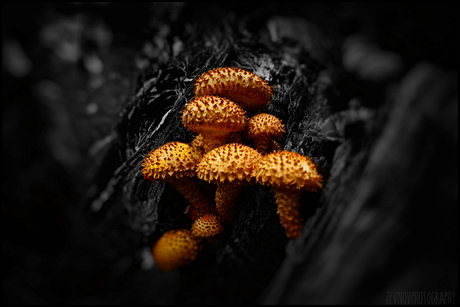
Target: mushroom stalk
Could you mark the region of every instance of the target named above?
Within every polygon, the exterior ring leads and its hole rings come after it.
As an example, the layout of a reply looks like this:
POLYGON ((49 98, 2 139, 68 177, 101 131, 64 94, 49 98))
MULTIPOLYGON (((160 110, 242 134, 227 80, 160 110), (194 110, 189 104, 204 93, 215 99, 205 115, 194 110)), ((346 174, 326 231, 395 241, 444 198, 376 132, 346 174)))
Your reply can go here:
POLYGON ((216 148, 222 145, 226 144, 226 140, 230 133, 203 133, 203 139, 202 144, 204 151, 204 152, 208 152, 215 148, 216 148))
POLYGON ((197 182, 195 178, 191 177, 184 177, 179 179, 171 178, 167 180, 175 189, 185 197, 190 204, 195 210, 198 216, 206 214, 215 212, 215 208, 211 200, 207 197, 202 188, 197 182))
POLYGON ((270 153, 271 151, 271 145, 270 147, 271 142, 271 138, 268 136, 259 136, 261 137, 254 138, 253 143, 254 148, 260 152, 264 154, 266 153, 270 153))
POLYGON ((302 232, 302 225, 303 219, 300 213, 300 203, 301 191, 293 189, 274 189, 276 203, 277 205, 277 212, 280 218, 281 224, 286 230, 286 234, 289 239, 294 239, 300 237, 302 232))
POLYGON ((280 217, 280 221, 282 225, 286 230, 286 234, 289 239, 294 239, 301 236, 301 232, 303 219, 300 213, 300 203, 301 191, 315 192, 322 187, 322 177, 318 172, 315 164, 312 159, 297 153, 288 151, 277 151, 277 152, 265 155, 259 162, 259 169, 256 176, 257 183, 264 185, 270 186, 274 189, 277 207, 277 211, 280 217))
POLYGON ((215 198, 217 212, 226 220, 231 222, 234 217, 234 210, 233 210, 235 203, 236 198, 238 197, 242 189, 242 186, 240 182, 234 182, 230 183, 220 183, 217 188, 215 198))

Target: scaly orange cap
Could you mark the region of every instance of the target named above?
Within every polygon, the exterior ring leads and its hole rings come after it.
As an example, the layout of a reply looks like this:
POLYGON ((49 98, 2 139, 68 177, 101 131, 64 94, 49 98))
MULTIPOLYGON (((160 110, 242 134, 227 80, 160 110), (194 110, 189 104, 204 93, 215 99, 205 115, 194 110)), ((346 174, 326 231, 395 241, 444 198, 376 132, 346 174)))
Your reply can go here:
POLYGON ((190 229, 174 229, 166 232, 154 245, 152 249, 152 255, 153 255, 156 267, 163 271, 169 271, 188 265, 195 260, 202 248, 201 241, 203 239, 195 237, 190 229))
POLYGON ((264 110, 270 104, 273 94, 273 90, 263 78, 249 71, 233 67, 220 67, 204 73, 196 79, 195 87, 194 91, 196 96, 213 95, 221 96, 233 100, 242 106, 244 110, 251 111, 264 110))
POLYGON ((269 153, 271 149, 271 140, 274 139, 281 138, 285 132, 285 126, 281 122, 281 120, 274 116, 266 113, 260 113, 250 118, 245 128, 244 134, 247 139, 253 139, 255 149, 256 149, 263 154, 269 153))
POLYGON ((187 104, 182 113, 182 122, 185 128, 196 133, 202 134, 201 146, 204 148, 205 152, 224 144, 230 133, 243 130, 246 123, 245 111, 236 103, 226 98, 215 96, 202 96, 194 99, 187 104))
POLYGON ((166 180, 170 178, 174 178, 191 177, 195 175, 195 169, 198 159, 196 152, 194 152, 190 146, 184 143, 178 142, 171 142, 161 146, 157 149, 153 150, 146 155, 142 164, 142 172, 145 178, 154 181, 160 179, 166 180))
POLYGON ((212 214, 206 214, 195 220, 191 228, 193 236, 194 234, 196 237, 207 238, 212 237, 222 232, 223 230, 223 226, 218 215, 212 214))

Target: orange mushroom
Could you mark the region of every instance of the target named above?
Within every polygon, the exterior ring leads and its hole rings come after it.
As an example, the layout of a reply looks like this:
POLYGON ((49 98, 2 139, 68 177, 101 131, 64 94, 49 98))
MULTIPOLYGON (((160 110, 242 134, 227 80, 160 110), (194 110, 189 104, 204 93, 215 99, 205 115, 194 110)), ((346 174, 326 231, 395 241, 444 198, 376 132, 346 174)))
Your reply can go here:
POLYGON ((303 219, 300 213, 300 199, 302 190, 314 192, 322 187, 322 177, 318 172, 315 164, 310 158, 294 152, 286 151, 280 151, 263 156, 258 166, 258 170, 256 176, 256 180, 259 184, 271 186, 274 191, 277 207, 277 211, 280 217, 281 223, 285 228, 287 237, 293 239, 301 236, 301 232, 303 219))
POLYGON ((265 110, 271 101, 273 94, 273 90, 263 78, 249 71, 233 67, 221 67, 209 71, 201 75, 196 79, 194 92, 197 97, 207 95, 215 95, 227 98, 239 104, 247 111, 254 111, 265 110))
MULTIPOLYGON (((228 99, 216 96, 204 96, 193 99, 185 108, 182 113, 182 122, 185 128, 194 132, 202 135, 202 146, 205 152, 207 152, 221 145, 225 144, 226 140, 230 133, 243 130, 246 123, 245 111, 238 105, 234 102, 228 99)), ((199 139, 195 141, 199 144, 199 139)))
POLYGON ((223 226, 221 222, 221 218, 215 214, 205 214, 196 219, 192 225, 191 229, 194 236, 201 238, 211 239, 223 231, 223 226))
POLYGON ((207 213, 211 213, 216 210, 212 202, 198 183, 195 177, 196 173, 196 167, 200 154, 197 153, 195 149, 184 143, 178 142, 170 142, 150 152, 146 155, 142 164, 142 172, 145 178, 151 181, 162 180, 169 183, 187 199, 197 212, 198 216, 207 213))
MULTIPOLYGON (((272 139, 277 139, 282 137, 285 132, 285 126, 281 122, 281 120, 274 116, 266 113, 260 113, 250 118, 245 128, 245 136, 247 140, 253 139, 253 144, 255 149, 264 154, 270 153, 272 149, 272 139)), ((274 145, 276 146, 276 142, 274 145)))
POLYGON ((196 259, 203 246, 202 242, 202 238, 199 238, 193 235, 191 229, 173 229, 175 230, 170 230, 163 234, 161 238, 153 245, 152 252, 156 267, 163 271, 169 271, 188 265, 196 259))
POLYGON ((235 201, 241 190, 243 185, 251 182, 254 177, 254 172, 262 155, 254 149, 244 145, 236 143, 231 143, 215 148, 204 155, 197 166, 197 175, 200 179, 217 184, 217 188, 215 196, 216 207, 219 215, 226 221, 232 221, 234 216, 233 208, 235 201))

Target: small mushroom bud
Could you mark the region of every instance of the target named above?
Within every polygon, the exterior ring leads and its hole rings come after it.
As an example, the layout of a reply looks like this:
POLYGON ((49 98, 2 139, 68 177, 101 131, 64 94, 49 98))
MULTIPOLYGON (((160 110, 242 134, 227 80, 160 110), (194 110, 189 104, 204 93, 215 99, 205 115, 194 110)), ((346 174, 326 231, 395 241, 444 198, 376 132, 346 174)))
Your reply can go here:
POLYGON ((213 214, 205 214, 196 219, 192 225, 191 229, 193 235, 200 238, 204 238, 208 239, 208 242, 212 240, 216 235, 222 233, 224 227, 221 222, 221 218, 217 215, 213 214))
POLYGON ((254 148, 264 155, 271 152, 273 147, 277 148, 276 143, 272 143, 273 139, 277 139, 282 137, 285 132, 285 126, 281 122, 281 120, 274 116, 266 113, 260 113, 250 118, 245 128, 244 132, 246 139, 253 139, 254 148))
POLYGON ((152 253, 156 267, 163 271, 169 271, 188 265, 195 260, 202 249, 202 238, 195 237, 190 229, 174 229, 166 232, 154 245, 152 249, 152 253))

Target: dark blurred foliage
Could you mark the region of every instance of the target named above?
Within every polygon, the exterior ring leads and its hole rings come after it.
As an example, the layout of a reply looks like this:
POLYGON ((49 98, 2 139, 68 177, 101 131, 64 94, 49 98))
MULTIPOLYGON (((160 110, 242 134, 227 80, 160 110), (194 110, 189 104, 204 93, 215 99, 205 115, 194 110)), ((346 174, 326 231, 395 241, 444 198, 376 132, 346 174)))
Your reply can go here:
MULTIPOLYGON (((271 16, 282 15, 304 17, 321 28, 338 47, 349 34, 362 33, 381 48, 401 55, 408 67, 420 61, 430 61, 447 68, 458 68, 458 11, 453 4, 439 3, 264 3, 161 3, 88 3, 82 2, 60 3, 37 2, 25 3, 2 3, 2 303, 12 304, 59 303, 174 303, 173 295, 177 289, 169 286, 177 275, 160 273, 154 276, 140 266, 129 253, 146 242, 117 242, 117 230, 110 234, 90 225, 80 210, 102 156, 119 156, 117 152, 105 152, 105 144, 112 140, 120 112, 138 84, 137 78, 145 67, 161 58, 162 39, 172 46, 176 35, 183 32, 189 23, 196 23, 205 29, 228 18, 237 22, 242 30, 258 33, 271 16), (94 235, 108 238, 106 243, 92 242, 94 235), (118 247, 128 243, 136 246, 118 247)), ((351 96, 363 88, 357 83, 336 84, 340 91, 351 96)), ((350 127, 348 134, 361 127, 350 127)), ((141 249, 135 257, 142 259, 141 249)))

